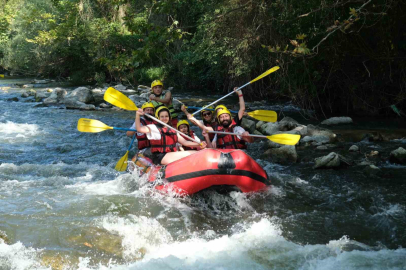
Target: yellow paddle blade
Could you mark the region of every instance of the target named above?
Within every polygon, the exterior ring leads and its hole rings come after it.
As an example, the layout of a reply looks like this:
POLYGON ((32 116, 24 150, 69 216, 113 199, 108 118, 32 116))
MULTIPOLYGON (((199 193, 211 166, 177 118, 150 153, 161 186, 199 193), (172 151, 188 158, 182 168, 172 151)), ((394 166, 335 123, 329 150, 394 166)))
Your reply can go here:
POLYGON ((113 127, 108 126, 101 122, 101 121, 90 119, 84 118, 80 118, 78 122, 77 129, 81 132, 85 132, 94 133, 101 132, 106 130, 113 129, 113 127))
POLYGON ((135 105, 133 101, 123 94, 115 89, 111 87, 109 87, 106 91, 104 95, 104 100, 116 106, 126 110, 134 111, 138 110, 137 106, 135 105))
POLYGON ((268 139, 272 141, 280 144, 289 145, 296 145, 300 139, 301 136, 296 134, 277 134, 273 135, 267 136, 268 139))
POLYGON ((275 111, 263 110, 255 110, 257 111, 248 112, 247 114, 252 117, 258 120, 266 122, 276 122, 277 120, 277 114, 275 111))
POLYGON ((4 78, 4 74, 0 74, 0 78, 4 78))
POLYGON ((264 77, 274 72, 280 68, 279 66, 275 66, 259 76, 251 81, 249 82, 252 83, 263 78, 264 77))
POLYGON ((128 161, 128 157, 129 151, 127 151, 125 155, 118 161, 115 167, 115 170, 120 171, 125 171, 127 168, 128 161))

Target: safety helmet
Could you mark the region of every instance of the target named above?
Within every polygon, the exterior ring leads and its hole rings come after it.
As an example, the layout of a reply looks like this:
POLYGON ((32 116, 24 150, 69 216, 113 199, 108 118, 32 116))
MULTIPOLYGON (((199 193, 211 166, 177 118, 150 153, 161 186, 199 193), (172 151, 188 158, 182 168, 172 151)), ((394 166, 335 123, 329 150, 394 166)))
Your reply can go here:
POLYGON ((211 111, 215 108, 213 106, 209 106, 207 107, 200 111, 202 112, 199 113, 203 114, 203 112, 208 112, 206 111, 213 112, 211 111))
POLYGON ((155 109, 154 105, 150 102, 145 102, 142 106, 142 110, 144 110, 146 108, 151 108, 155 109))
POLYGON ((224 105, 218 105, 215 107, 215 111, 216 111, 221 108, 222 109, 228 110, 226 106, 224 105))
POLYGON ((225 109, 221 108, 218 113, 217 116, 218 122, 220 122, 220 116, 223 114, 229 114, 230 116, 230 120, 232 116, 231 115, 230 111, 227 109, 225 109))
POLYGON ((162 106, 158 108, 155 113, 155 117, 159 119, 159 113, 164 110, 168 111, 168 113, 171 120, 171 114, 169 110, 166 106, 162 106))
POLYGON ((186 120, 180 120, 177 124, 177 128, 178 130, 180 126, 183 125, 188 125, 186 126, 190 127, 190 125, 188 121, 186 120))
POLYGON ((152 88, 156 86, 160 86, 159 85, 163 87, 163 83, 159 80, 154 80, 151 84, 151 90, 152 92, 152 88))

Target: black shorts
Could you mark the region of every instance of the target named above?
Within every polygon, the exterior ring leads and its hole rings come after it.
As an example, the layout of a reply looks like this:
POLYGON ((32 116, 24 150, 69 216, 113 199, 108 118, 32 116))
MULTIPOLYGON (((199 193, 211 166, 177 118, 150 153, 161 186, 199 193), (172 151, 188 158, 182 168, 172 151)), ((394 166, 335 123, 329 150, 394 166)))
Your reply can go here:
POLYGON ((162 160, 165 156, 167 153, 154 152, 153 154, 152 152, 152 162, 157 165, 160 165, 162 160))

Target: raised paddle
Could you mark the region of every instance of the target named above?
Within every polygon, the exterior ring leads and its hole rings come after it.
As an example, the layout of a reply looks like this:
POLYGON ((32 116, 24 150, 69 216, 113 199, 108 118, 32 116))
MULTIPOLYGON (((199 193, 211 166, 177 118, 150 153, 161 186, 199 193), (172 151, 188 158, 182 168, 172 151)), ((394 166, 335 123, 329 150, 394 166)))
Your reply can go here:
POLYGON ((107 125, 102 122, 97 120, 84 118, 80 118, 78 122, 77 129, 81 132, 96 133, 101 132, 107 130, 113 130, 132 131, 137 131, 134 129, 111 127, 107 125))
POLYGON ((268 75, 274 72, 279 69, 279 66, 276 66, 268 70, 262 74, 244 85, 240 87, 234 91, 231 92, 217 100, 208 105, 205 106, 199 110, 193 113, 192 115, 194 115, 201 111, 202 110, 216 103, 232 94, 237 91, 258 80, 259 80, 268 75))
MULTIPOLYGON (((277 114, 275 111, 263 110, 254 110, 256 111, 248 112, 247 113, 249 116, 261 121, 268 122, 276 122, 277 120, 277 114)), ((187 108, 194 109, 201 109, 201 107, 187 106, 187 108)), ((210 109, 206 108, 205 110, 210 111, 214 111, 214 109, 210 109)), ((231 113, 238 113, 238 111, 234 111, 230 110, 231 113)))
MULTIPOLYGON (((262 138, 266 138, 274 142, 279 144, 290 145, 296 145, 300 139, 301 136, 296 134, 276 134, 267 136, 263 135, 258 135, 250 134, 246 136, 262 138)), ((209 131, 209 133, 224 134, 234 135, 243 136, 239 133, 224 132, 214 131, 209 131)))
POLYGON ((129 151, 130 151, 134 141, 136 137, 136 132, 133 136, 132 140, 128 149, 126 152, 126 153, 117 163, 115 167, 115 170, 120 171, 125 171, 127 169, 128 161, 128 157, 129 151))
MULTIPOLYGON (((126 110, 134 111, 138 110, 137 106, 135 105, 133 101, 123 94, 115 89, 111 87, 109 87, 106 91, 104 95, 104 100, 116 106, 126 110)), ((146 116, 167 127, 173 130, 183 136, 193 141, 202 145, 202 143, 197 141, 194 139, 172 127, 159 120, 152 116, 148 114, 145 114, 146 116)))

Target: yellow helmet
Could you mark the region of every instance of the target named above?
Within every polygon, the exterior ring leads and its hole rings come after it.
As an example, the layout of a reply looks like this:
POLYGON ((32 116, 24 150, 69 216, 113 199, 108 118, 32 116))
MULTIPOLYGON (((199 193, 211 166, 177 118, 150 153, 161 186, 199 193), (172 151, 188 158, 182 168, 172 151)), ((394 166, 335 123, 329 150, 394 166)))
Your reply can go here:
POLYGON ((222 109, 228 110, 226 106, 224 105, 218 105, 215 107, 215 111, 216 111, 221 108, 222 109))
POLYGON ((151 90, 152 92, 152 88, 155 86, 159 86, 159 85, 163 87, 163 83, 159 80, 154 80, 151 84, 151 90))
POLYGON ((169 111, 168 112, 168 113, 171 120, 171 114, 169 110, 166 106, 161 106, 156 110, 155 115, 155 117, 159 119, 159 112, 163 110, 169 111))
POLYGON ((208 111, 211 111, 215 108, 212 106, 208 106, 208 107, 204 109, 199 113, 203 114, 201 113, 208 111))
POLYGON ((230 120, 232 116, 231 117, 231 113, 228 109, 224 108, 226 109, 221 108, 218 112, 217 117, 219 123, 220 121, 220 119, 219 119, 222 114, 229 114, 230 116, 230 120))
POLYGON ((180 120, 177 124, 177 129, 179 129, 179 126, 182 125, 186 125, 190 127, 190 125, 188 121, 186 120, 180 120))
POLYGON ((146 108, 151 108, 155 109, 154 105, 150 102, 145 102, 142 106, 142 110, 144 110, 146 108))

